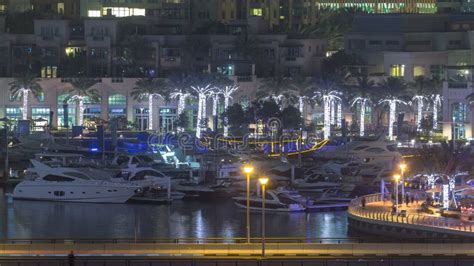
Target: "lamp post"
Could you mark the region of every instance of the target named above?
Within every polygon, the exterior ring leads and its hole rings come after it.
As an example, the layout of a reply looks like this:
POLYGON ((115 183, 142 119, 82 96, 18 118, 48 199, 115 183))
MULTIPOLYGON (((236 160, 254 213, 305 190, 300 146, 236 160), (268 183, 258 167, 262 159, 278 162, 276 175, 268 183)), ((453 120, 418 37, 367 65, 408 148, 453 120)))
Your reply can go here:
POLYGON ((401 163, 399 167, 400 167, 401 172, 402 190, 402 205, 404 201, 405 203, 405 188, 404 173, 407 166, 405 163, 401 163))
POLYGON ((243 167, 243 171, 246 175, 246 227, 247 239, 247 243, 250 243, 250 176, 253 172, 254 171, 254 167, 250 165, 247 165, 243 167))
POLYGON ((4 171, 3 176, 6 181, 9 177, 9 143, 8 132, 9 134, 8 125, 8 121, 9 121, 7 117, 4 117, 0 119, 0 121, 4 123, 4 127, 5 133, 4 131, 5 137, 5 152, 4 171))
POLYGON ((400 177, 400 175, 396 174, 398 175, 394 175, 395 183, 396 202, 396 213, 398 217, 399 212, 399 208, 398 203, 399 199, 398 194, 398 189, 400 177))
POLYGON ((263 178, 259 178, 259 182, 261 186, 262 190, 262 225, 261 234, 262 252, 262 257, 266 256, 265 255, 265 202, 266 184, 267 184, 269 179, 265 177, 261 177, 263 178))

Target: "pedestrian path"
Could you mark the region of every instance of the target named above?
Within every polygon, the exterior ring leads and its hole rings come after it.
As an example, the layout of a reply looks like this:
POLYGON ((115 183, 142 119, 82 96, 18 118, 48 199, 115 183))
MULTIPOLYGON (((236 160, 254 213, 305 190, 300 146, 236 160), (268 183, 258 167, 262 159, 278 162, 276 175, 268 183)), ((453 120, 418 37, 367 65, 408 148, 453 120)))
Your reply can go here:
POLYGON ((471 234, 474 238, 474 226, 469 222, 465 222, 455 218, 449 218, 443 217, 438 214, 429 214, 421 211, 421 201, 408 204, 399 204, 399 216, 393 209, 394 205, 391 200, 381 194, 372 194, 354 199, 349 206, 348 213, 351 215, 369 220, 408 225, 414 225, 423 227, 445 229, 458 231, 471 234))

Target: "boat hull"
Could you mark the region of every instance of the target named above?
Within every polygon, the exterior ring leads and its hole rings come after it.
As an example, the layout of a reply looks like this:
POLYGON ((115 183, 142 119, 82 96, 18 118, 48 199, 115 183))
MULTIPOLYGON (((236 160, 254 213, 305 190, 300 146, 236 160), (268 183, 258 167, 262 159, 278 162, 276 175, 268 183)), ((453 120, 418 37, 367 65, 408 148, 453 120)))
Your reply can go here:
POLYGON ((50 201, 73 202, 98 203, 124 203, 134 195, 138 187, 120 185, 120 186, 109 183, 104 183, 100 182, 94 183, 77 183, 65 184, 61 182, 49 182, 23 181, 16 186, 12 194, 13 199, 50 201))

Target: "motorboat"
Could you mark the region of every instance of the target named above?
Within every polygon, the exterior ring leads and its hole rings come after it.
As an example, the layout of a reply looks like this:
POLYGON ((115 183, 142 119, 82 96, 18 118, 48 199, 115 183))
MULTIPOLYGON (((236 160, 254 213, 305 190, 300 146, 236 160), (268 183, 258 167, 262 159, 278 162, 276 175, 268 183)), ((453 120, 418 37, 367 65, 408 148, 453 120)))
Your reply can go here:
POLYGON ((187 180, 195 177, 199 177, 199 171, 197 170, 182 164, 177 168, 175 165, 171 164, 157 162, 154 158, 146 154, 138 154, 134 155, 124 154, 120 154, 115 157, 110 164, 108 168, 115 169, 127 169, 149 167, 161 172, 165 175, 171 177, 172 180, 187 180))
MULTIPOLYGON (((301 212, 307 209, 299 202, 292 197, 288 196, 287 191, 283 190, 267 190, 265 196, 265 210, 269 211, 282 212, 301 212)), ((258 194, 254 194, 249 198, 250 206, 250 210, 262 210, 262 197, 257 195, 258 194)), ((241 208, 247 208, 247 200, 246 196, 239 196, 237 197, 233 197, 234 204, 241 208)))
POLYGON ((42 153, 38 153, 34 155, 34 159, 47 165, 51 167, 98 167, 99 165, 97 161, 91 159, 85 158, 83 154, 69 153, 61 153, 46 152, 42 153))
POLYGON ((377 175, 383 170, 390 171, 402 161, 402 154, 397 149, 397 143, 390 141, 380 140, 355 140, 329 151, 322 152, 315 155, 315 158, 324 160, 328 160, 328 165, 323 166, 323 170, 328 169, 337 174, 344 174, 342 169, 350 170, 349 173, 355 175, 355 174, 364 175, 377 175))
POLYGON ((296 179, 292 180, 291 186, 297 190, 301 192, 316 192, 321 193, 328 189, 340 187, 342 179, 338 176, 323 175, 316 173, 310 173, 301 178, 296 179))
POLYGON ((33 168, 26 170, 30 173, 29 177, 33 179, 23 181, 18 184, 11 195, 15 199, 41 200, 54 201, 77 202, 102 203, 124 203, 142 189, 138 186, 130 184, 113 182, 105 180, 96 179, 81 169, 62 167, 50 167, 36 160, 32 159, 33 168))

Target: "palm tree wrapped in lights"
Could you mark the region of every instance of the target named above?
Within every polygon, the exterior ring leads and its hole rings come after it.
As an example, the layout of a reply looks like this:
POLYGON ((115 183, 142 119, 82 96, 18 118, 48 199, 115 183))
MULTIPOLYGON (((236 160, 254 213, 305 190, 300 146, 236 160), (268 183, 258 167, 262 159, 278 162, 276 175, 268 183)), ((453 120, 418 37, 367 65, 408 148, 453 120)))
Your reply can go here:
MULTIPOLYGON (((168 78, 167 85, 171 90, 170 99, 178 100, 177 117, 179 117, 184 112, 186 105, 186 99, 192 95, 186 91, 189 89, 189 83, 190 79, 183 73, 182 73, 172 75, 168 78)), ((177 131, 181 133, 184 129, 178 126, 177 131)))
POLYGON ((410 84, 410 88, 412 89, 414 95, 412 99, 413 102, 416 102, 417 108, 416 127, 418 132, 422 131, 422 126, 421 124, 423 116, 423 111, 424 103, 427 99, 426 95, 427 91, 427 89, 432 86, 430 86, 430 81, 423 76, 419 76, 415 77, 414 82, 410 84))
POLYGON ((355 93, 352 100, 351 105, 352 106, 359 104, 360 108, 359 127, 359 135, 364 137, 365 133, 365 113, 367 105, 372 103, 371 97, 370 97, 373 93, 374 87, 375 85, 373 81, 369 80, 367 76, 363 75, 361 76, 357 76, 356 79, 357 85, 356 83, 355 93))
POLYGON ((87 100, 92 103, 96 103, 100 102, 101 98, 98 90, 92 87, 98 82, 94 79, 83 77, 78 77, 72 79, 70 83, 72 87, 68 92, 68 96, 64 98, 64 103, 73 102, 77 104, 79 109, 78 116, 78 124, 83 127, 84 121, 84 112, 85 108, 84 104, 85 100, 87 100))
POLYGON ((325 139, 329 138, 331 134, 331 102, 336 101, 341 101, 340 97, 341 93, 337 90, 338 86, 332 79, 328 78, 320 78, 315 80, 315 86, 316 90, 314 93, 313 99, 314 99, 322 103, 323 107, 324 120, 323 129, 323 134, 325 139))
POLYGON ((379 104, 389 104, 389 129, 388 136, 390 140, 393 140, 393 124, 395 123, 396 115, 396 110, 397 104, 401 104, 405 105, 408 103, 400 98, 406 89, 406 85, 401 78, 390 77, 385 79, 381 86, 385 94, 383 99, 379 101, 379 104))
MULTIPOLYGON (((227 84, 229 85, 225 85, 222 89, 221 92, 224 98, 224 109, 225 111, 228 109, 230 101, 231 98, 232 100, 232 94, 234 94, 239 88, 239 86, 234 84, 227 84)), ((226 117, 224 117, 224 131, 223 133, 225 138, 226 136, 227 138, 229 129, 228 124, 228 118, 226 117)))
POLYGON ((199 73, 192 76, 191 80, 194 85, 190 86, 191 91, 198 99, 198 111, 197 116, 196 135, 197 139, 201 137, 201 132, 204 126, 203 122, 206 118, 207 103, 207 99, 214 90, 215 89, 216 77, 208 73, 199 73))
POLYGON ((432 99, 433 109, 433 119, 432 126, 433 130, 437 130, 438 128, 438 111, 440 106, 441 108, 442 100, 441 91, 443 80, 438 77, 433 77, 430 82, 434 93, 430 96, 431 101, 432 99))
POLYGON ((26 75, 22 77, 16 78, 13 82, 9 83, 10 86, 11 96, 15 99, 22 97, 22 120, 28 120, 29 95, 30 91, 35 98, 39 98, 43 91, 42 87, 40 86, 39 81, 35 76, 30 74, 26 74, 26 75))
POLYGON ((148 130, 153 130, 153 119, 154 115, 153 108, 153 100, 157 98, 165 99, 164 95, 165 95, 167 91, 167 87, 164 81, 160 79, 144 78, 136 81, 136 87, 133 88, 130 94, 134 100, 141 102, 147 99, 148 103, 149 121, 148 126, 148 130))
POLYGON ((291 76, 290 85, 290 89, 288 92, 290 95, 295 96, 298 100, 298 108, 302 119, 304 116, 305 104, 308 100, 310 95, 314 92, 314 87, 313 80, 301 75, 297 75, 292 77, 291 76))

